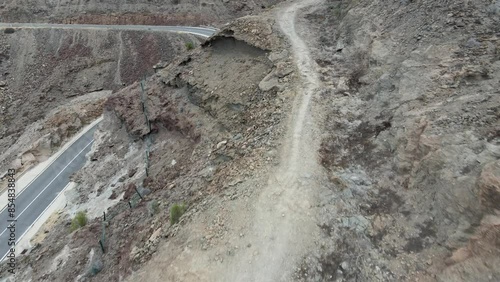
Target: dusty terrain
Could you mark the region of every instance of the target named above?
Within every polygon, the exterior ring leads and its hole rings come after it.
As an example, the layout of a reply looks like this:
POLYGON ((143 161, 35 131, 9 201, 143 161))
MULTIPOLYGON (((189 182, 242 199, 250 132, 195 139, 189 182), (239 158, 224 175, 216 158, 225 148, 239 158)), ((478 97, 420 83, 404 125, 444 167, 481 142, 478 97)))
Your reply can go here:
POLYGON ((500 58, 498 1, 360 1, 356 4, 342 6, 340 1, 328 1, 324 7, 305 16, 317 36, 311 39, 314 57, 321 67, 321 80, 328 85, 317 99, 319 112, 324 109, 323 135, 321 161, 329 175, 331 192, 322 197, 318 223, 332 240, 321 252, 314 252, 305 260, 301 278, 306 281, 327 275, 341 279, 363 281, 386 280, 495 281, 500 279, 498 255, 498 196, 499 120, 500 58))
POLYGON ((91 221, 88 227, 73 233, 68 232, 67 217, 62 218, 54 229, 62 231, 49 233, 45 241, 32 251, 29 260, 42 256, 45 260, 31 264, 24 277, 62 281, 80 274, 87 278, 89 269, 83 262, 90 253, 97 255, 92 258, 114 267, 104 267, 97 278, 115 280, 128 275, 151 257, 160 243, 160 239, 176 230, 176 225, 168 227, 168 208, 174 203, 185 202, 189 208, 187 214, 198 214, 195 207, 211 195, 217 195, 238 184, 277 160, 278 137, 282 135, 281 121, 286 110, 284 106, 292 94, 280 95, 286 88, 295 67, 280 47, 282 42, 275 34, 272 21, 249 17, 235 22, 202 48, 180 57, 167 67, 148 79, 144 86, 135 83, 109 98, 105 106, 104 120, 96 137, 96 144, 90 157, 92 161, 73 178, 80 184, 68 210, 70 217, 78 210, 86 209, 91 221), (97 235, 102 233, 102 211, 107 211, 106 238, 107 252, 103 255, 95 247, 97 235), (56 269, 47 268, 52 262, 49 258, 69 248, 71 256, 56 269), (149 137, 151 141, 149 177, 145 176, 144 159, 149 137), (145 103, 151 128, 146 125, 142 108, 142 86, 145 90, 145 103), (144 200, 138 200, 135 187, 144 194, 144 200), (152 203, 159 204, 159 210, 151 214, 152 203))
POLYGON ((83 2, 74 0, 66 1, 48 1, 32 0, 20 2, 15 0, 5 0, 0 7, 0 17, 3 22, 42 22, 116 24, 174 25, 215 25, 224 24, 233 19, 247 15, 256 14, 282 1, 279 0, 263 0, 241 1, 217 0, 213 1, 183 0, 170 0, 166 1, 160 0, 134 0, 130 1, 112 0, 101 1, 93 0, 83 2))
POLYGON ((481 281, 500 281, 500 133, 499 113, 500 105, 500 1, 353 1, 309 0, 285 2, 258 15, 238 18, 198 49, 182 54, 141 84, 136 82, 108 97, 104 105, 104 116, 86 166, 72 178, 80 184, 67 196, 71 203, 55 221, 52 230, 20 262, 18 279, 40 281, 481 281), (74 213, 85 209, 90 221, 86 227, 70 233, 68 224, 74 213), (169 224, 169 208, 182 202, 188 208, 177 224, 169 224), (100 249, 98 239, 104 238, 104 252, 100 249))

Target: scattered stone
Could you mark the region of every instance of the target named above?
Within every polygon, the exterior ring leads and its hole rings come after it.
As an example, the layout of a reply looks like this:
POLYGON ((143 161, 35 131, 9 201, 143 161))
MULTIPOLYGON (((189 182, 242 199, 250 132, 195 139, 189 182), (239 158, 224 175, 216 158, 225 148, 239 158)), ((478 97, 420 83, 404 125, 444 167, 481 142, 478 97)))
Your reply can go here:
POLYGON ((288 57, 288 54, 289 56, 288 50, 285 49, 279 52, 271 52, 269 55, 269 60, 273 61, 271 62, 276 62, 284 59, 288 57))
POLYGON ((288 75, 294 71, 293 67, 291 65, 284 62, 281 62, 276 65, 277 70, 276 68, 277 77, 282 78, 288 75))
POLYGON ((216 146, 217 149, 219 149, 224 145, 226 145, 228 141, 226 140, 219 142, 216 146))
POLYGON ((465 47, 470 48, 474 48, 482 46, 480 45, 482 44, 475 39, 477 38, 471 38, 466 42, 465 47))
POLYGON ((21 159, 22 165, 27 166, 28 166, 36 161, 36 157, 31 153, 27 153, 23 155, 22 155, 21 159))
POLYGON ((260 90, 265 91, 263 92, 274 90, 281 90, 281 88, 278 78, 274 72, 272 72, 266 76, 259 84, 259 86, 260 90))
POLYGON ((130 178, 134 176, 136 174, 137 170, 137 168, 132 168, 130 169, 129 169, 128 173, 128 177, 130 178))

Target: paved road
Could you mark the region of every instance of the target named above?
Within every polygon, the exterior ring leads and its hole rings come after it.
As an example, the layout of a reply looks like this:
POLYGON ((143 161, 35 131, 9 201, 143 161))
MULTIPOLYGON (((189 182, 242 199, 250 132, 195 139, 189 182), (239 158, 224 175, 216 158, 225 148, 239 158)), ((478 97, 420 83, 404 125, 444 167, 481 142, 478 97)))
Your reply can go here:
MULTIPOLYGON (((69 182, 69 176, 83 166, 86 161, 85 155, 90 151, 93 141, 93 135, 97 126, 97 124, 76 141, 65 151, 44 171, 17 196, 15 204, 16 206, 16 241, 19 241, 22 237, 50 205, 57 196, 69 182)), ((208 37, 214 34, 217 30, 211 28, 195 27, 165 26, 97 25, 75 25, 20 23, 0 23, 0 29, 9 27, 30 29, 37 28, 72 29, 142 30, 162 31, 173 32, 188 33, 204 37, 208 37)), ((0 211, 0 248, 1 262, 5 257, 9 251, 8 240, 11 232, 7 229, 9 219, 7 210, 0 211)))
POLYGON ((217 30, 213 28, 205 27, 194 27, 172 26, 158 26, 136 25, 104 25, 82 24, 56 24, 34 23, 0 23, 0 29, 4 29, 10 27, 14 28, 33 29, 71 29, 106 30, 127 30, 150 31, 165 31, 172 32, 187 33, 204 37, 208 37, 214 34, 217 30))
MULTIPOLYGON (((65 151, 44 171, 36 178, 16 197, 15 204, 15 212, 17 221, 15 225, 16 240, 19 241, 23 234, 25 233, 69 182, 69 178, 72 173, 80 169, 86 161, 85 155, 90 151, 93 141, 93 135, 98 125, 95 125, 77 140, 65 151)), ((9 215, 6 208, 0 214, 0 253, 2 257, 8 252, 9 248, 7 244, 10 234, 10 230, 7 230, 9 215)))

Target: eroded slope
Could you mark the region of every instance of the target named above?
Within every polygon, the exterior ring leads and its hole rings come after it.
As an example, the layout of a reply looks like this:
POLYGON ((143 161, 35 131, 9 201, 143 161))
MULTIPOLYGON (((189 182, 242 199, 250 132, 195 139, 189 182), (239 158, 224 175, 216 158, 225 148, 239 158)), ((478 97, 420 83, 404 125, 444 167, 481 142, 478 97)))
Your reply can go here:
MULTIPOLYGON (((273 33, 272 22, 256 18, 246 18, 236 22, 201 48, 181 57, 147 80, 145 84, 135 83, 109 98, 105 106, 104 120, 96 136, 96 143, 90 157, 92 161, 73 178, 80 185, 68 194, 72 202, 67 211, 69 216, 61 218, 43 243, 31 252, 26 263, 42 255, 43 258, 25 272, 23 277, 45 278, 63 282, 73 276, 93 277, 92 269, 95 264, 104 266, 93 279, 98 280, 126 277, 150 259, 160 245, 168 244, 184 237, 176 236, 181 225, 202 210, 214 208, 205 202, 214 195, 223 195, 227 188, 233 198, 252 191, 234 190, 247 178, 260 173, 276 161, 277 140, 282 134, 282 121, 289 97, 281 95, 294 71, 286 55, 272 51, 280 48, 281 42, 273 33), (73 233, 68 232, 67 222, 77 210, 86 210, 90 220, 86 227, 73 233), (180 225, 169 225, 169 207, 182 202, 188 206, 180 225), (96 240, 102 233, 102 211, 107 213, 105 253, 102 253, 96 240), (145 170, 145 149, 149 148, 149 175, 145 170), (55 267, 49 267, 63 255, 64 259, 55 267), (147 124, 143 109, 143 102, 148 115, 147 124), (246 32, 254 29, 262 31, 258 33, 246 32), (139 199, 136 190, 145 198, 139 199)), ((196 248, 206 248, 219 242, 208 240, 196 243, 196 248)))
POLYGON ((467 281, 473 279, 484 281, 498 280, 498 202, 499 116, 499 26, 498 1, 421 1, 359 1, 355 3, 340 1, 327 1, 322 8, 305 16, 317 30, 314 40, 316 62, 321 66, 322 79, 328 86, 318 98, 318 109, 325 109, 323 142, 320 160, 329 173, 331 192, 324 195, 318 221, 324 232, 326 251, 316 252, 306 259, 298 278, 310 282, 318 277, 354 281, 388 281, 417 280, 467 281))
MULTIPOLYGON (((36 151, 37 143, 44 143, 46 152, 37 155, 37 159, 46 158, 57 150, 66 137, 76 132, 100 113, 94 114, 95 110, 81 111, 78 121, 68 120, 65 126, 72 128, 69 132, 64 128, 59 128, 59 134, 39 139, 48 132, 38 129, 43 126, 44 118, 50 119, 55 109, 67 104, 78 103, 75 98, 91 92, 102 90, 117 90, 155 72, 151 68, 160 61, 169 62, 178 54, 187 52, 185 42, 191 42, 196 46, 199 40, 192 36, 172 33, 127 31, 97 30, 26 29, 25 29, 19 29, 12 33, 1 33, 0 38, 1 45, 0 54, 0 106, 0 147, 2 151, 0 158, 0 172, 4 173, 9 167, 21 171, 29 167, 33 162, 27 163, 22 160, 22 155, 31 150, 36 151)), ((64 123, 58 123, 55 127, 60 127, 64 123)), ((100 106, 104 104, 102 96, 100 106)), ((50 132, 57 128, 49 128, 50 132)), ((88 102, 97 100, 91 98, 88 102)))

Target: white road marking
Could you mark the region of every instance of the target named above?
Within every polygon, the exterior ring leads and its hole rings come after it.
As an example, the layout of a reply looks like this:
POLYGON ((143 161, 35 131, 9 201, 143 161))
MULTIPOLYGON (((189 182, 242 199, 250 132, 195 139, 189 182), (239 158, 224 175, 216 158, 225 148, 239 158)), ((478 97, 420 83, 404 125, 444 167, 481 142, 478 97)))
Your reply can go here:
MULTIPOLYGON (((55 176, 33 200, 29 203, 26 207, 15 219, 16 220, 26 211, 41 194, 50 186, 65 169, 82 153, 88 146, 94 142, 94 140, 93 140, 87 144, 68 164, 55 176)), ((6 228, 0 235, 1 236, 6 232, 8 228, 6 228)))
MULTIPOLYGON (((15 220, 17 220, 33 203, 55 180, 84 150, 91 144, 95 141, 92 140, 54 177, 50 182, 28 205, 16 218, 15 220)), ((56 197, 45 209, 22 235, 16 240, 16 245, 20 240, 33 225, 48 208, 60 195, 62 191, 61 190, 56 197)), ((208 35, 196 32, 184 30, 177 30, 177 32, 191 34, 200 36, 206 38, 210 37, 212 35, 208 35)), ((205 30, 214 33, 218 30, 217 29, 207 28, 196 28, 199 30, 205 30)), ((45 172, 46 168, 40 174, 35 177, 26 187, 26 188, 33 182, 41 175, 45 172)), ((16 24, 16 27, 26 28, 29 27, 23 24, 16 24)), ((0 259, 0 263, 4 259, 9 252, 8 252, 0 259)), ((0 235, 1 236, 6 232, 8 228, 6 228, 0 235)), ((65 28, 65 26, 61 24, 60 28, 65 28)), ((151 27, 145 27, 146 29, 151 30, 151 27)), ((0 212, 1 213, 7 207, 4 207, 0 212)), ((8 24, 12 27, 15 26, 12 24, 8 24)), ((18 194, 21 194, 25 189, 24 189, 18 194)), ((35 26, 31 26, 31 28, 36 28, 35 26)), ((171 32, 176 30, 170 29, 171 32)), ((80 27, 85 25, 79 25, 80 27)), ((122 29, 120 27, 116 29, 122 29)), ((94 27, 92 26, 86 26, 89 27, 94 27)), ((0 27, 2 26, 0 23, 0 27)))
MULTIPOLYGON (((103 120, 103 116, 102 116, 90 124, 86 126, 86 130, 81 132, 78 134, 67 143, 62 146, 58 152, 55 155, 54 159, 43 169, 27 184, 22 188, 20 192, 16 194, 16 198, 20 197, 23 192, 36 180, 40 177, 39 176, 43 175, 47 169, 49 169, 52 164, 57 161, 60 156, 65 152, 75 143, 82 137, 90 130, 103 120)), ((7 204, 0 210, 0 214, 7 208, 7 204)), ((5 195, 7 196, 6 192, 1 196, 5 195)))
MULTIPOLYGON (((16 246, 22 238, 23 238, 26 233, 30 231, 30 230, 36 223, 39 219, 62 194, 67 188, 70 184, 72 182, 69 182, 62 191, 61 190, 58 194, 52 201, 37 218, 33 222, 25 231, 22 235, 18 237, 16 241, 16 246)), ((9 252, 8 250, 7 252, 0 260, 1 263, 5 258, 9 252)))
POLYGON ((177 31, 177 33, 189 34, 196 35, 206 38, 211 37, 209 36, 204 34, 192 32, 186 31, 177 31))
POLYGON ((0 23, 0 28, 4 27, 9 26, 13 28, 36 29, 42 29, 46 28, 57 29, 77 29, 100 30, 140 30, 159 31, 176 32, 180 31, 186 33, 202 36, 206 38, 210 36, 218 31, 218 29, 207 27, 195 27, 173 26, 160 26, 138 25, 103 25, 81 24, 53 24, 35 23, 37 24, 29 23, 16 23, 10 24, 0 23), (206 32, 211 33, 207 36, 206 32))

